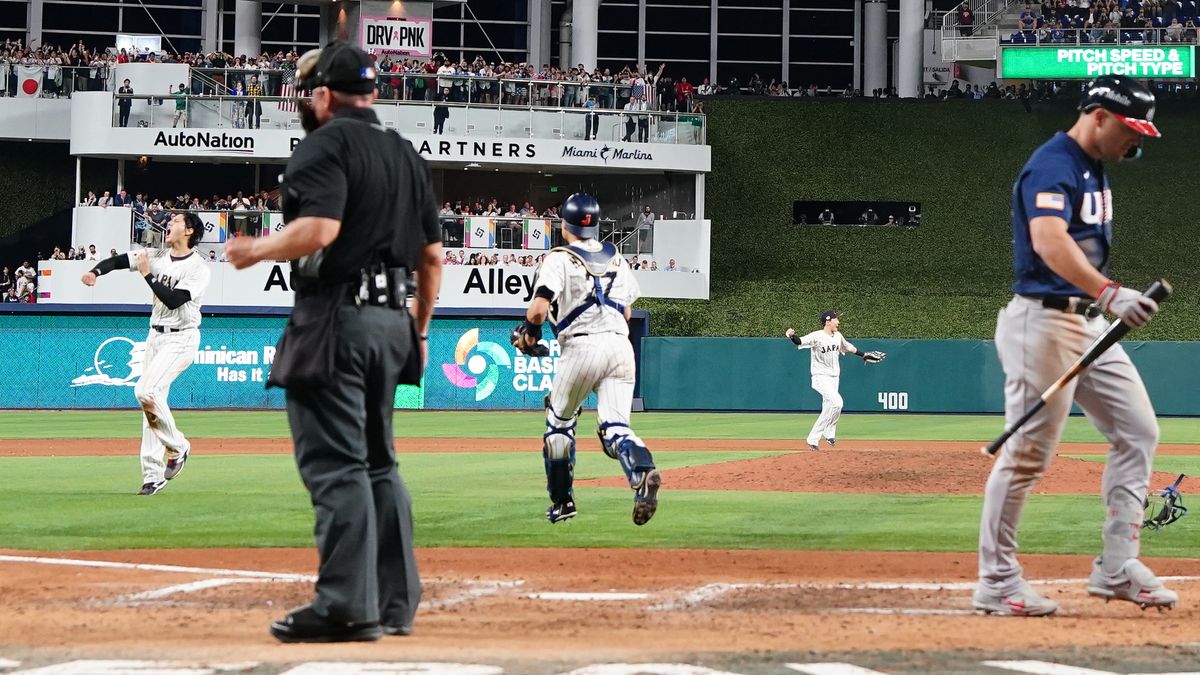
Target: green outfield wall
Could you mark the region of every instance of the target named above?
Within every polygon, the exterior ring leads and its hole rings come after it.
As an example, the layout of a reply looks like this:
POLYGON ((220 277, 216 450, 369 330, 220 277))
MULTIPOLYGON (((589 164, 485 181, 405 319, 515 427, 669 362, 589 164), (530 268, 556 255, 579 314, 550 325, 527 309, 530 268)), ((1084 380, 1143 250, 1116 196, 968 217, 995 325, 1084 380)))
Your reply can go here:
MULTIPOLYGON (((653 337, 644 339, 640 372, 642 397, 647 410, 817 411, 821 406, 820 396, 810 388, 810 354, 783 338, 701 338, 653 337)), ((854 356, 843 356, 840 386, 845 412, 1003 413, 1003 375, 992 340, 906 340, 854 338, 854 345, 863 350, 887 351, 887 360, 871 366, 854 356)), ((1200 342, 1128 342, 1122 343, 1142 375, 1159 415, 1200 416, 1200 391, 1195 364, 1200 363, 1200 342)))
MULTIPOLYGON (((826 308, 842 308, 847 335, 895 338, 990 338, 998 310, 1008 301, 1012 279, 1010 210, 1012 182, 1031 152, 1057 130, 1068 127, 1077 115, 1071 103, 1033 103, 1030 113, 1017 101, 824 100, 741 99, 734 97, 706 101, 714 167, 706 180, 706 216, 712 219, 711 301, 641 300, 637 306, 650 309, 653 335, 718 336, 759 336, 780 334, 789 324, 804 332, 826 308), (914 200, 923 204, 923 223, 916 229, 792 226, 792 201, 914 200)), ((1155 119, 1165 138, 1147 142, 1144 159, 1111 167, 1115 212, 1113 275, 1127 285, 1143 287, 1160 275, 1173 280, 1177 293, 1139 339, 1200 340, 1200 199, 1194 186, 1195 159, 1200 143, 1200 101, 1163 99, 1155 119)))

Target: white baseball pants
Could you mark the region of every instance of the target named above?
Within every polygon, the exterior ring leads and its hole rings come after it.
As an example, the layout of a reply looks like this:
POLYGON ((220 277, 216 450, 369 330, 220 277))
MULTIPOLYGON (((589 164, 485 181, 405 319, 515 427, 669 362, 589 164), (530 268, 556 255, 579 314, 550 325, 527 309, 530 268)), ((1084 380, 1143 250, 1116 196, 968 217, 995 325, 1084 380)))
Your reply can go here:
MULTIPOLYGON (((597 418, 601 422, 629 425, 635 381, 636 367, 633 350, 628 336, 614 333, 597 333, 567 339, 563 346, 550 395, 550 408, 561 419, 571 419, 576 411, 594 390, 597 395, 597 418)), ((554 447, 552 459, 566 457, 566 450, 554 447)))
MULTIPOLYGON (((1139 532, 1142 521, 1141 502, 1148 490, 1152 459, 1160 436, 1154 411, 1141 377, 1120 344, 1114 345, 1046 403, 1045 407, 1009 439, 1000 451, 986 483, 979 539, 980 588, 997 596, 1012 593, 1020 585, 1022 570, 1016 559, 1016 535, 1027 496, 1052 461, 1073 401, 1078 404, 1092 423, 1111 442, 1100 490, 1109 515, 1103 534, 1105 567, 1111 572, 1139 552, 1139 532)), ((1005 375, 1005 424, 1013 423, 1039 399, 1042 392, 1062 375, 1109 325, 1102 316, 1092 319, 1042 307, 1041 301, 1017 296, 999 313, 995 343, 1005 375)))
POLYGON ((165 463, 164 455, 172 459, 189 447, 188 441, 178 429, 167 402, 170 385, 193 362, 199 342, 199 331, 194 329, 171 333, 160 333, 152 329, 148 335, 142 374, 135 387, 135 395, 143 412, 143 431, 141 447, 141 463, 144 483, 159 482, 164 479, 165 463))
POLYGON ((822 438, 829 439, 836 439, 836 426, 840 418, 843 405, 843 400, 839 392, 839 377, 823 376, 812 376, 811 383, 812 388, 822 396, 822 409, 806 440, 809 445, 817 445, 822 438))

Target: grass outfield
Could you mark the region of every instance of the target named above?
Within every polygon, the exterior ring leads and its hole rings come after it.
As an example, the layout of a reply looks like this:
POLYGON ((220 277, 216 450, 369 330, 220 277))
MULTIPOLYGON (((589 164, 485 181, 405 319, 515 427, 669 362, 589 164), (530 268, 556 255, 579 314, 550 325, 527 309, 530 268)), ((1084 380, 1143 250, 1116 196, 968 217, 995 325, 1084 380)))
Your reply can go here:
MULTIPOLYGON (((929 551, 971 551, 975 549, 981 498, 974 496, 842 494, 716 491, 664 491, 661 509, 649 526, 638 528, 630 523, 631 495, 625 488, 578 487, 580 517, 552 528, 542 517, 546 504, 541 457, 536 451, 507 453, 414 453, 401 456, 401 471, 414 495, 418 546, 575 547, 676 547, 699 548, 929 551)), ((185 472, 163 492, 151 498, 135 497, 139 467, 135 457, 0 458, 5 488, 0 494, 0 548, 51 550, 147 548, 310 546, 313 514, 291 458, 285 455, 196 456, 185 472)), ((1026 511, 1021 550, 1048 553, 1092 553, 1097 548, 1103 510, 1096 495, 1033 496, 1026 511)), ((1147 555, 1200 557, 1200 521, 1187 517, 1163 533, 1144 536, 1147 555)), ((663 452, 656 459, 666 469, 765 456, 759 452, 663 452)), ((580 479, 620 474, 617 464, 599 453, 581 453, 576 471, 580 479)), ((1157 469, 1199 475, 1200 457, 1159 457, 1157 469)))
MULTIPOLYGON (((816 416, 811 414, 741 413, 637 413, 631 423, 640 436, 648 438, 717 439, 797 439, 806 435, 816 416)), ((846 414, 839 425, 840 439, 904 440, 989 441, 1003 430, 1003 420, 1000 416, 888 414, 846 414)), ((397 438, 506 438, 537 439, 543 431, 544 413, 536 411, 504 412, 454 412, 404 411, 395 416, 395 431, 397 438)), ((0 439, 93 438, 141 438, 141 417, 139 411, 0 411, 0 439)), ((177 411, 177 423, 187 436, 199 438, 288 438, 286 415, 281 411, 177 411)), ((1162 443, 1200 443, 1200 418, 1161 418, 1162 443)), ((1103 442, 1103 438, 1084 417, 1071 417, 1062 440, 1069 442, 1103 442)), ((595 412, 585 411, 578 426, 583 434, 595 428, 595 412)))
MULTIPOLYGON (((949 551, 975 551, 981 497, 966 495, 900 495, 664 490, 661 509, 649 526, 637 529, 630 522, 631 494, 626 488, 578 487, 580 517, 552 528, 545 520, 544 473, 536 442, 543 421, 539 413, 421 413, 399 414, 396 426, 408 437, 513 437, 513 453, 406 453, 400 457, 401 472, 414 494, 418 546, 573 547, 664 547, 762 549, 949 551)), ((290 455, 197 455, 180 478, 154 498, 134 497, 140 479, 137 457, 0 457, 0 548, 63 550, 146 548, 311 546, 312 511, 290 455)), ((1021 541, 1024 552, 1090 554, 1097 550, 1103 510, 1096 495, 1033 496, 1026 511, 1021 541)), ((794 438, 807 431, 812 415, 648 414, 635 415, 634 425, 643 436, 654 438, 794 438)), ((1001 426, 997 417, 889 415, 855 415, 844 418, 842 438, 986 440, 1001 426)), ((0 431, 7 438, 90 437, 138 437, 139 418, 135 411, 72 412, 0 412, 0 431)), ((181 412, 180 426, 192 436, 286 437, 285 417, 279 412, 181 412)), ((1146 555, 1200 557, 1200 521, 1187 517, 1163 533, 1144 536, 1146 555)), ((760 457, 774 453, 736 451, 658 452, 659 466, 669 469, 760 457)), ((618 464, 598 453, 582 453, 575 472, 579 479, 620 475, 618 464)), ((1200 443, 1200 420, 1164 419, 1164 443, 1200 443)), ((1200 456, 1163 456, 1156 459, 1157 470, 1200 476, 1200 456)), ((1083 419, 1071 419, 1067 440, 1100 440, 1083 419)), ((581 429, 595 424, 588 413, 581 429)))

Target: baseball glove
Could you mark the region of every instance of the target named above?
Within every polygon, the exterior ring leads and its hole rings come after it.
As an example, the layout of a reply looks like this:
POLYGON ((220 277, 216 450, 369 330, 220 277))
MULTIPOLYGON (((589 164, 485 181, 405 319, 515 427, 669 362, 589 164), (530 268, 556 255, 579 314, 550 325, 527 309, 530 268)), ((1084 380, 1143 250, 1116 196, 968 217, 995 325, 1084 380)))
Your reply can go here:
POLYGON ((542 326, 525 321, 514 328, 509 339, 516 349, 529 356, 544 357, 549 355, 549 348, 539 342, 542 336, 542 326))
POLYGON ((879 363, 886 358, 886 353, 879 351, 871 351, 863 354, 864 361, 869 364, 879 363))

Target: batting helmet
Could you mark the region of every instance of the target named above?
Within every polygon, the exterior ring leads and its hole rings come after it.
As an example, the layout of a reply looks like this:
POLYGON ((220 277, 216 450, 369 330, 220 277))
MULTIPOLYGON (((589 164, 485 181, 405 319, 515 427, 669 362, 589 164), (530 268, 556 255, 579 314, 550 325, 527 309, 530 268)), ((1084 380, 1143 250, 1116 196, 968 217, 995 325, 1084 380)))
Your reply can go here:
POLYGON ((563 204, 561 214, 567 231, 581 238, 596 238, 599 233, 599 221, 601 214, 600 205, 594 197, 585 193, 574 193, 567 198, 563 204))
POLYGON ((1104 109, 1143 136, 1158 138, 1163 136, 1153 122, 1156 101, 1154 94, 1141 83, 1129 78, 1109 75, 1100 77, 1089 83, 1079 104, 1079 110, 1086 113, 1099 108, 1104 109))

